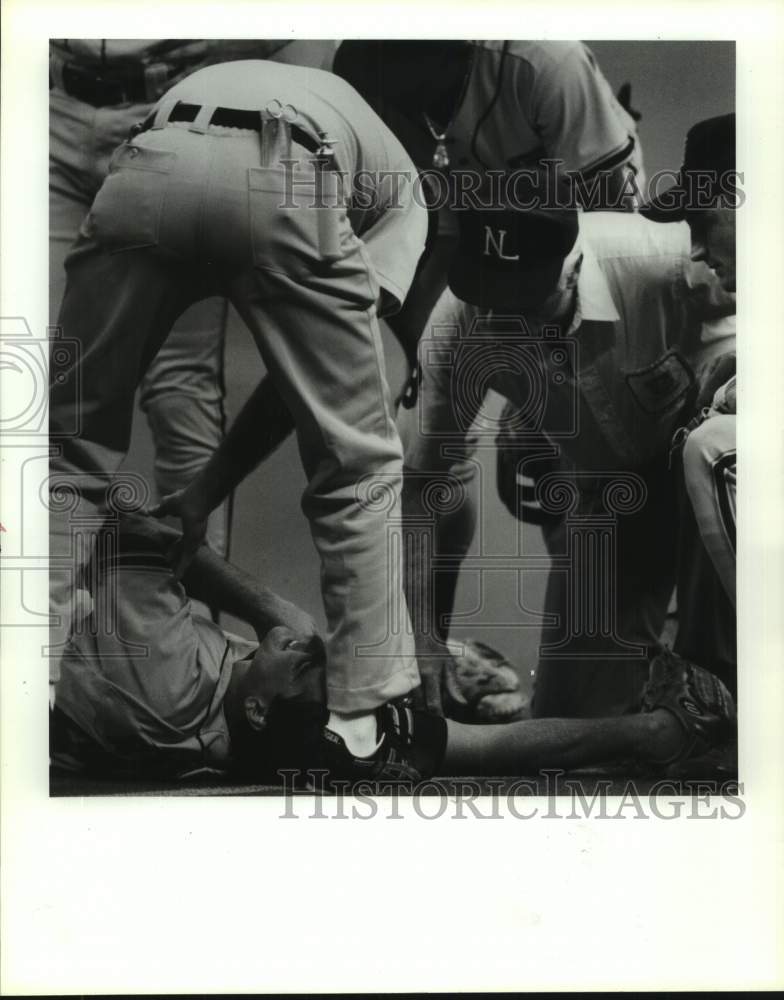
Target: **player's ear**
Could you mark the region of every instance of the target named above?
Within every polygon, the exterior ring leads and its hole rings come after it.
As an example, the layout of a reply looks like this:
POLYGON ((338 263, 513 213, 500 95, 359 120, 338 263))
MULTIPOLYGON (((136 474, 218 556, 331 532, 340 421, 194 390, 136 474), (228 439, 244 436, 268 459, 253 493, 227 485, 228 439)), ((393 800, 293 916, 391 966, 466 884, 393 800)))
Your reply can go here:
POLYGON ((266 727, 267 709, 261 699, 256 696, 250 695, 243 700, 246 720, 249 726, 256 731, 261 731, 266 727))

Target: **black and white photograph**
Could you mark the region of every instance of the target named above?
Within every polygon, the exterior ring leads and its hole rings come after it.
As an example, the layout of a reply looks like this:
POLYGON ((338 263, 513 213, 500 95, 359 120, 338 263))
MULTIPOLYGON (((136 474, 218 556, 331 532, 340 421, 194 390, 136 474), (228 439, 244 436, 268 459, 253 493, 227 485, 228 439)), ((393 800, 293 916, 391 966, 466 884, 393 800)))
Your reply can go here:
POLYGON ((735 592, 735 213, 743 196, 735 158, 734 48, 731 43, 409 40, 296 41, 55 39, 50 42, 50 320, 58 363, 51 365, 51 614, 63 632, 51 643, 51 786, 54 794, 181 788, 260 792, 323 787, 326 792, 439 779, 537 776, 543 768, 625 778, 713 779, 719 785, 737 780, 735 592), (661 80, 676 80, 682 106, 673 114, 661 80))
MULTIPOLYGON (((155 17, 95 18, 108 37, 92 34, 88 4, 63 38, 64 17, 15 31, 35 55, 30 184, 40 202, 25 253, 36 313, 15 297, 8 227, 3 228, 2 377, 9 393, 2 417, 3 690, 33 713, 36 809, 78 842, 88 908, 110 891, 125 852, 155 887, 156 827, 182 872, 178 822, 185 817, 195 869, 171 914, 196 904, 202 816, 216 840, 258 833, 253 887, 274 871, 281 937, 295 950, 295 925, 315 908, 284 880, 302 842, 321 846, 319 912, 361 886, 356 920, 392 875, 415 894, 440 891, 481 915, 508 878, 549 898, 547 871, 569 899, 569 865, 581 887, 632 880, 658 900, 651 911, 608 907, 602 926, 658 920, 656 941, 667 940, 666 901, 709 912, 751 857, 750 789, 777 788, 757 767, 777 760, 781 690, 778 627, 781 565, 780 470, 768 496, 755 433, 738 424, 738 394, 758 421, 761 388, 782 349, 747 365, 764 240, 747 234, 765 148, 749 98, 754 29, 614 32, 550 10, 546 30, 527 31, 525 17, 488 18, 489 40, 473 39, 482 17, 404 22, 318 18, 324 38, 275 16, 264 33, 241 21, 239 2, 210 20, 196 4, 170 4, 157 38, 155 17), (668 886, 667 865, 684 866, 689 884, 723 857, 704 898, 668 886), (94 835, 91 818, 119 823, 116 843, 94 835), (461 831, 481 828, 483 862, 467 846, 461 831), (633 853, 636 869, 611 861, 615 850, 633 853), (604 857, 607 876, 579 867, 604 857), (22 647, 35 683, 19 677, 22 647), (370 831, 388 843, 382 865, 370 831), (551 869, 555 840, 567 861, 551 869), (766 754, 749 747, 770 736, 766 754)), ((741 910, 697 947, 703 961, 734 942, 763 956, 747 980, 706 967, 646 981, 635 945, 619 969, 543 971, 557 932, 527 982, 512 953, 461 975, 446 957, 419 956, 384 988, 469 990, 556 987, 767 988, 782 981, 781 963, 767 945, 780 856, 756 928, 737 929, 741 910)), ((371 984, 337 957, 324 982, 301 970, 284 979, 277 958, 260 978, 261 953, 201 979, 180 961, 142 982, 107 960, 82 959, 99 991, 327 990, 371 984)), ((33 909, 11 932, 13 992, 59 992, 61 980, 32 976, 18 949, 33 929, 33 909)), ((599 929, 577 929, 577 915, 566 918, 564 947, 599 948, 599 929)), ((756 844, 781 835, 781 808, 757 821, 756 844)), ((3 161, 14 178, 21 164, 4 114, 3 161)), ((781 460, 781 412, 769 425, 772 459, 781 460)), ((545 911, 530 910, 521 926, 538 941, 545 911)), ((492 919, 522 933, 507 898, 492 919)), ((734 889, 747 904, 759 890, 751 877, 734 889)), ((3 760, 17 754, 4 712, 3 760)), ((24 865, 5 873, 18 900, 24 865)), ((22 91, 3 87, 4 113, 22 91)), ((4 212, 16 195, 3 177, 4 212)))

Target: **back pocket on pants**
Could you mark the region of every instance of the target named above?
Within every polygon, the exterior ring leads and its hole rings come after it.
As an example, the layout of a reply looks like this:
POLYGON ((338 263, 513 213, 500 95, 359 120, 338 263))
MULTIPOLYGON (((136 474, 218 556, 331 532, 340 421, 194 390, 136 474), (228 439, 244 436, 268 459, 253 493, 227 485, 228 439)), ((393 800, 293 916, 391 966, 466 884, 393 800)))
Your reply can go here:
POLYGON ((118 148, 112 159, 108 175, 98 193, 83 225, 83 233, 111 252, 158 246, 161 216, 170 173, 177 154, 126 143, 118 148))
POLYGON ((255 266, 279 271, 300 279, 311 273, 328 271, 331 265, 341 260, 353 250, 356 242, 335 177, 328 172, 321 180, 314 171, 289 171, 275 167, 250 168, 248 175, 250 224, 253 262, 255 266), (321 192, 317 186, 320 181, 325 185, 321 192))

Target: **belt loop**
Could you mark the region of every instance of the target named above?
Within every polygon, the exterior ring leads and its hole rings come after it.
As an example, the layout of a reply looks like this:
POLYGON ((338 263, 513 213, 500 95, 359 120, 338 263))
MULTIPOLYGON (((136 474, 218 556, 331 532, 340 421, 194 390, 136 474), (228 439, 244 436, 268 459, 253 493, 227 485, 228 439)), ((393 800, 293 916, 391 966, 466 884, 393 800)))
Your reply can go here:
POLYGON ((179 102, 175 99, 171 98, 166 98, 161 101, 155 110, 153 123, 150 127, 154 130, 164 128, 167 123, 172 112, 179 102))
POLYGON ((215 111, 215 107, 210 105, 204 104, 200 108, 194 120, 189 126, 188 131, 202 134, 206 133, 208 127, 215 111))

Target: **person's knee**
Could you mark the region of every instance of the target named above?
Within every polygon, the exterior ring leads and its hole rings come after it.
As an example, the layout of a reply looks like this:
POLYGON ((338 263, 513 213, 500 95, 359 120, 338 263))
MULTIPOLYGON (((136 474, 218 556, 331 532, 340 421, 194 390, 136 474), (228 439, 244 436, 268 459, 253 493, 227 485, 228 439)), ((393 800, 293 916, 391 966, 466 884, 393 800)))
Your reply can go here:
POLYGON ((200 460, 211 455, 222 439, 224 422, 221 405, 219 401, 177 393, 150 397, 143 408, 148 420, 158 451, 162 449, 174 462, 187 462, 191 456, 197 456, 200 460))

